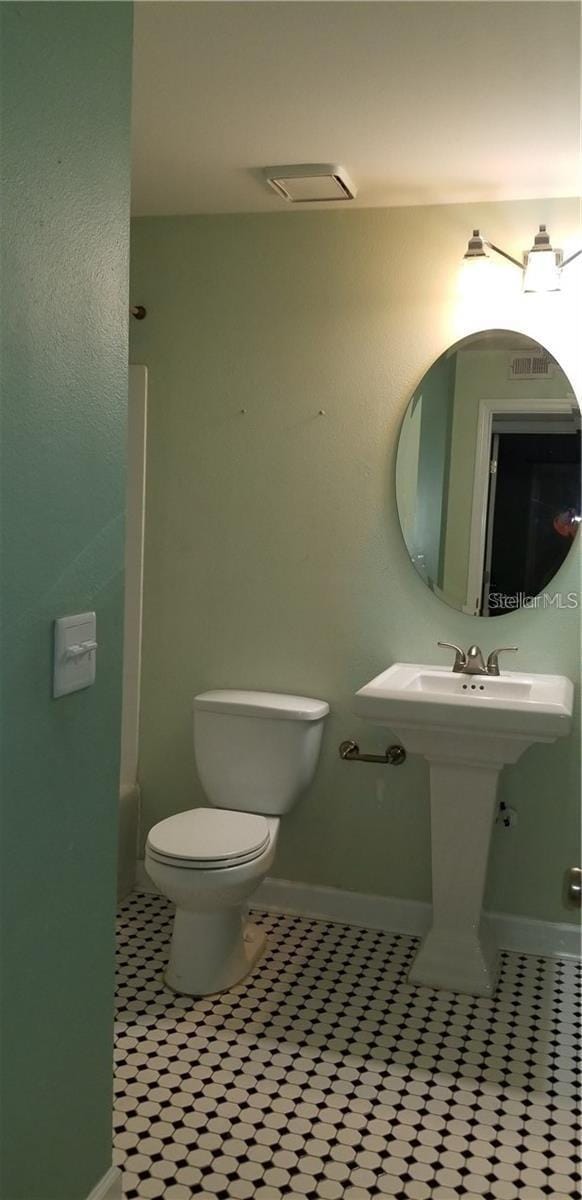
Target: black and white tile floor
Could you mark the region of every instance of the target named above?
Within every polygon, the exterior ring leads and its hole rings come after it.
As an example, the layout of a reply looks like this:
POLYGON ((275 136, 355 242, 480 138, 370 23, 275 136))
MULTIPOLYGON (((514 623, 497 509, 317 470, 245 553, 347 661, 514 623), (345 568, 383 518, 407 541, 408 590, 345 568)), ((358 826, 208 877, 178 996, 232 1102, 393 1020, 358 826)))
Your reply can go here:
POLYGON ((581 1195, 577 1109, 580 1040, 578 970, 572 962, 504 954, 502 979, 494 1001, 408 986, 405 976, 417 944, 415 939, 284 915, 260 917, 269 934, 267 953, 249 978, 226 995, 200 1000, 177 996, 162 983, 173 913, 166 899, 142 894, 126 901, 120 910, 114 1130, 114 1161, 122 1168, 125 1197, 171 1200, 368 1200, 372 1197, 448 1200, 459 1196, 495 1200, 543 1200, 581 1195))

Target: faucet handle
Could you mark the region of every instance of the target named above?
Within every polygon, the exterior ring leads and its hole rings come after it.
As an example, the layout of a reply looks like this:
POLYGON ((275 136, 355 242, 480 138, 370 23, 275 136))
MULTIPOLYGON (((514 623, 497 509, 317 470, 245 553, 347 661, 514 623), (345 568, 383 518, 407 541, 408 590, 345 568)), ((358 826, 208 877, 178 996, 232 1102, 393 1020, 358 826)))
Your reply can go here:
POLYGON ((460 647, 455 644, 440 641, 436 644, 441 647, 455 649, 455 661, 453 667, 453 672, 460 672, 465 666, 467 662, 467 656, 465 651, 460 647))
POLYGON ((493 650, 488 657, 486 666, 488 675, 499 676, 500 674, 498 658, 499 654, 503 652, 516 652, 519 648, 515 646, 509 646, 505 647, 500 647, 493 650))

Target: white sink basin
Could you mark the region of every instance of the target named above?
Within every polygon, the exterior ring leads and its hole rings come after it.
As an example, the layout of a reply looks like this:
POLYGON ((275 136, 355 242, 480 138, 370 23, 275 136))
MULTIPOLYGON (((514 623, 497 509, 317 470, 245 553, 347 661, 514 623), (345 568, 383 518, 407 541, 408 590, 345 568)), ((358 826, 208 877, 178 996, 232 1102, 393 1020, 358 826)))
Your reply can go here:
POLYGON ((481 732, 485 734, 530 735, 528 740, 551 740, 570 732, 573 703, 573 684, 564 676, 505 672, 498 677, 465 675, 430 665, 406 663, 396 663, 358 691, 356 697, 355 711, 361 716, 396 729, 410 725, 451 730, 481 732))
POLYGON ((410 982, 488 997, 494 993, 498 974, 498 951, 480 926, 491 832, 496 810, 498 775, 506 763, 514 763, 533 742, 551 742, 571 731, 574 685, 563 676, 506 672, 498 677, 461 674, 430 665, 396 663, 358 691, 354 709, 361 717, 393 729, 409 751, 423 755, 430 763, 433 924, 416 957, 409 975, 410 982))

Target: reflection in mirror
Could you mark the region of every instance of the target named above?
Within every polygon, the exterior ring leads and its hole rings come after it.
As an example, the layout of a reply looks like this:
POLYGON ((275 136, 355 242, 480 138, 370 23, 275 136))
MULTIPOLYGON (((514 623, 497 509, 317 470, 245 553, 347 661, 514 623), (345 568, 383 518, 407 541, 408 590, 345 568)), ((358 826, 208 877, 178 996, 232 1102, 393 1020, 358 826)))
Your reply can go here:
POLYGON ((428 370, 410 401, 401 426, 396 467, 397 504, 403 535, 411 560, 426 583, 444 602, 471 615, 494 616, 543 601, 553 578, 571 548, 580 520, 580 412, 571 384, 558 363, 542 345, 523 335, 505 330, 488 330, 463 339, 444 353, 428 370))

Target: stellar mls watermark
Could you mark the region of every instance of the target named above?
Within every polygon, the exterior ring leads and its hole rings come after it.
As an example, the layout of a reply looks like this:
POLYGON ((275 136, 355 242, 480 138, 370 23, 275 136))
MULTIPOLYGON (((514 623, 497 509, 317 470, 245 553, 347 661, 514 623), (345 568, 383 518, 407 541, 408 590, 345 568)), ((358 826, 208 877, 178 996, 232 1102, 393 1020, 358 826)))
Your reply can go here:
POLYGON ((488 598, 488 606, 490 611, 498 609, 502 610, 513 609, 576 609, 579 605, 579 596, 577 592, 562 593, 558 592, 553 593, 545 592, 533 596, 523 592, 512 593, 490 592, 488 598))

